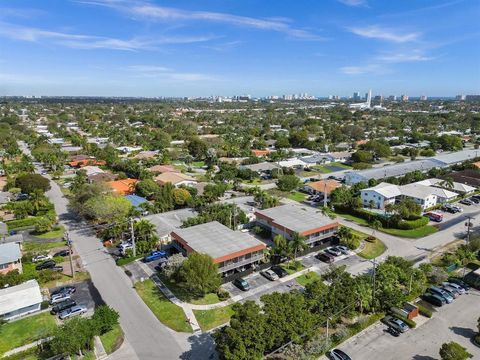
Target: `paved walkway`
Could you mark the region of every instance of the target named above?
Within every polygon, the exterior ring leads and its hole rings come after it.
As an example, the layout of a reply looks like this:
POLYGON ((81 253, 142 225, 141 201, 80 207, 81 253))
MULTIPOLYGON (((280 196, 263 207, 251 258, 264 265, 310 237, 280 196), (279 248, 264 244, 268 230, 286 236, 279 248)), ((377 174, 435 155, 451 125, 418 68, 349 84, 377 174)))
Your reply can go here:
POLYGON ((30 349, 38 346, 51 340, 52 338, 53 337, 49 337, 47 338, 41 339, 31 343, 22 346, 8 351, 4 353, 2 357, 6 357, 19 353, 23 352, 30 349))

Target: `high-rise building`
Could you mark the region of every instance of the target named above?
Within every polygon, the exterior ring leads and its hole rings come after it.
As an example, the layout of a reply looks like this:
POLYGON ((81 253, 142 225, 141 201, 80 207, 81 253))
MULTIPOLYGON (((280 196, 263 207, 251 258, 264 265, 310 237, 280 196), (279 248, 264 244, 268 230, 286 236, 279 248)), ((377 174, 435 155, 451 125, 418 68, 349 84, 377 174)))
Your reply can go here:
POLYGON ((465 100, 468 101, 480 101, 480 95, 466 95, 465 100))
POLYGON ((396 101, 397 99, 398 98, 394 95, 390 95, 388 98, 389 101, 396 101))
POLYGON ((360 93, 358 92, 354 92, 353 95, 353 100, 356 101, 360 101, 360 93))
POLYGON ((384 99, 383 95, 376 95, 374 98, 374 100, 378 102, 382 102, 384 99))
POLYGON ((408 95, 403 95, 402 93, 401 97, 401 101, 403 102, 407 102, 409 99, 408 95))
POLYGON ((426 101, 428 99, 426 95, 421 95, 420 97, 420 101, 426 101))
POLYGON ((466 100, 466 96, 462 94, 461 95, 457 95, 456 98, 456 100, 462 101, 466 100))

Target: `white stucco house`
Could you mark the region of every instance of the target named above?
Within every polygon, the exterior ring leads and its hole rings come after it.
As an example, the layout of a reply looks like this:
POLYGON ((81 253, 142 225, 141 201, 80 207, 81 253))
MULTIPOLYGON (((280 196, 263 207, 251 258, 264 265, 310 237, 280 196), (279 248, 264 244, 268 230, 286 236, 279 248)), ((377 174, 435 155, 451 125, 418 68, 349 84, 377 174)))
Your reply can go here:
POLYGON ((386 204, 395 204, 396 198, 401 195, 401 191, 397 185, 395 185, 383 182, 373 187, 361 190, 361 199, 363 207, 371 207, 379 209, 384 209, 386 204))

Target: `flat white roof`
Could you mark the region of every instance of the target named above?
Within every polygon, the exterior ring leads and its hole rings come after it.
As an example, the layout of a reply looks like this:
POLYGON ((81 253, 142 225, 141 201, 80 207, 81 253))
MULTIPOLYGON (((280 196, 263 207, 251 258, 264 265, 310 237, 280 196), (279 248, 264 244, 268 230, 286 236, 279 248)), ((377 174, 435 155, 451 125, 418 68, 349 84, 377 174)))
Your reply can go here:
POLYGON ((18 285, 2 289, 0 289, 0 315, 6 314, 20 309, 41 303, 43 300, 40 290, 40 288, 36 280, 30 280, 18 285))

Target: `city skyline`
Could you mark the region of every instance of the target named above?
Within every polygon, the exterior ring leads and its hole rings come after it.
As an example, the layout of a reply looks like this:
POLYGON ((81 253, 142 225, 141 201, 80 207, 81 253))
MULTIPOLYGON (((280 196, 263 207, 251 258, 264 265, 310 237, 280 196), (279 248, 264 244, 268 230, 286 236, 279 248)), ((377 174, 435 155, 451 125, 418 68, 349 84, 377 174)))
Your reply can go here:
POLYGON ((150 1, 98 0, 37 2, 21 0, 14 3, 0 2, 0 95, 91 96, 197 96, 250 94, 256 97, 287 94, 307 93, 320 97, 336 94, 351 96, 355 90, 363 93, 371 87, 375 94, 438 97, 480 93, 480 49, 472 45, 480 36, 476 23, 480 10, 478 2, 468 0, 426 1, 412 3, 351 0, 330 0, 302 7, 284 3, 273 6, 246 1, 239 3, 150 1))

